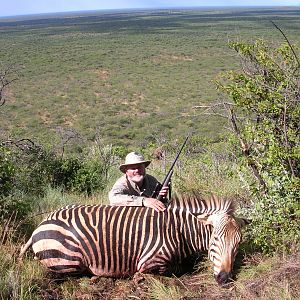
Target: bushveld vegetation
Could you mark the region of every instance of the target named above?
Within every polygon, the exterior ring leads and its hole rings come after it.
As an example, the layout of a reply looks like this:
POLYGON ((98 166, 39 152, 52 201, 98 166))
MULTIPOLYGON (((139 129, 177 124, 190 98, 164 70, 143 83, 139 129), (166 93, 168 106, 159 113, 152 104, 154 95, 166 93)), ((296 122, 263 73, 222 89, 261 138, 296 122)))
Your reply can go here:
POLYGON ((299 55, 297 35, 299 25, 294 19, 299 10, 281 9, 248 10, 160 11, 126 12, 27 20, 0 21, 0 50, 2 62, 0 100, 1 126, 0 167, 0 263, 0 299, 275 299, 299 299, 299 156, 299 55), (129 150, 138 150, 153 161, 148 172, 162 179, 185 135, 192 130, 192 136, 176 167, 172 182, 174 191, 181 192, 200 190, 205 195, 212 193, 235 198, 239 206, 239 213, 252 219, 252 223, 244 233, 244 241, 236 262, 235 281, 225 289, 218 288, 212 276, 209 263, 204 257, 197 267, 197 272, 178 278, 148 276, 143 283, 137 285, 129 280, 115 280, 102 278, 93 284, 88 278, 59 278, 47 273, 29 254, 21 264, 16 259, 21 246, 47 212, 70 203, 107 203, 107 192, 119 174, 117 166, 129 150), (287 38, 268 20, 272 20, 286 30, 287 38), (158 160, 154 155, 158 149, 164 156, 158 160), (227 120, 231 131, 224 129, 227 120))
POLYGON ((58 130, 72 128, 83 138, 92 140, 97 132, 107 143, 140 146, 152 141, 160 134, 174 138, 185 135, 188 130, 193 129, 204 138, 218 139, 224 120, 212 116, 206 119, 193 108, 198 105, 205 105, 218 98, 218 94, 212 81, 220 71, 237 68, 238 62, 235 55, 227 46, 227 41, 238 37, 251 39, 264 38, 270 41, 276 41, 282 38, 269 20, 277 21, 288 33, 291 41, 297 41, 299 28, 298 19, 298 9, 271 9, 182 11, 178 10, 128 12, 85 15, 71 15, 67 18, 58 17, 40 18, 32 20, 0 21, 0 55, 2 63, 19 66, 21 80, 15 81, 7 93, 7 105, 2 108, 1 128, 9 131, 10 136, 33 138, 43 144, 51 140, 59 143, 58 130), (139 128, 147 128, 144 132, 139 128))

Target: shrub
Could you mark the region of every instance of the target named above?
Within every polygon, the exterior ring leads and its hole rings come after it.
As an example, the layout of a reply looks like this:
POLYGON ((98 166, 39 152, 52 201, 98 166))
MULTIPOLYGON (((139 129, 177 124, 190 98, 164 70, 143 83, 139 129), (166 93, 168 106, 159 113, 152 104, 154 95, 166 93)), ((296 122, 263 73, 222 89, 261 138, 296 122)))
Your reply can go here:
POLYGON ((87 148, 81 153, 76 156, 66 157, 57 156, 53 151, 44 149, 43 147, 35 144, 31 141, 27 140, 12 142, 0 148, 0 220, 8 220, 12 215, 17 219, 21 216, 25 218, 34 206, 36 199, 44 196, 49 187, 60 188, 65 191, 90 194, 102 190, 106 187, 113 156, 111 147, 95 145, 87 148))
POLYGON ((227 110, 236 139, 236 145, 240 144, 239 153, 241 169, 246 166, 252 171, 253 179, 248 178, 248 187, 256 200, 255 206, 252 211, 253 225, 252 235, 254 242, 266 252, 291 250, 297 240, 299 244, 299 225, 300 218, 299 214, 300 152, 299 120, 300 102, 299 76, 300 64, 294 48, 288 42, 276 48, 272 47, 262 40, 252 43, 234 42, 229 45, 242 57, 243 71, 231 71, 224 75, 222 80, 217 83, 219 89, 226 93, 233 103, 222 103, 227 110))
POLYGON ((73 182, 75 181, 78 170, 80 170, 81 166, 81 162, 79 158, 80 157, 69 157, 67 158, 56 158, 55 162, 55 166, 53 170, 53 174, 52 183, 55 187, 60 186, 61 186, 65 189, 68 190, 73 188, 73 182))
POLYGON ((1 148, 1 157, 5 157, 0 160, 1 180, 5 181, 5 190, 1 189, 2 195, 11 195, 17 192, 34 195, 42 195, 45 187, 50 182, 53 169, 53 165, 55 161, 55 157, 52 152, 44 149, 41 146, 34 143, 31 140, 24 139, 17 141, 10 141, 6 143, 6 146, 1 148))
POLYGON ((81 192, 85 192, 89 194, 98 190, 102 190, 106 184, 105 171, 105 167, 103 163, 99 157, 93 157, 95 158, 84 159, 81 163, 80 167, 77 171, 73 179, 70 183, 71 183, 71 190, 81 192))
POLYGON ((32 209, 33 205, 36 200, 34 197, 15 192, 15 194, 12 194, 4 197, 4 196, 0 197, 0 221, 2 221, 12 219, 13 221, 22 219, 30 213, 32 209))
POLYGON ((300 217, 300 206, 299 189, 296 187, 299 186, 299 180, 297 185, 291 182, 285 182, 283 178, 283 181, 277 183, 267 194, 256 201, 255 206, 252 212, 252 234, 255 244, 260 246, 265 253, 272 253, 274 250, 288 252, 299 249, 300 243, 299 223, 300 217))
POLYGON ((13 186, 13 180, 15 173, 15 167, 12 161, 11 153, 9 149, 5 147, 1 146, 0 149, 0 197, 3 196, 7 196, 10 192, 13 186))

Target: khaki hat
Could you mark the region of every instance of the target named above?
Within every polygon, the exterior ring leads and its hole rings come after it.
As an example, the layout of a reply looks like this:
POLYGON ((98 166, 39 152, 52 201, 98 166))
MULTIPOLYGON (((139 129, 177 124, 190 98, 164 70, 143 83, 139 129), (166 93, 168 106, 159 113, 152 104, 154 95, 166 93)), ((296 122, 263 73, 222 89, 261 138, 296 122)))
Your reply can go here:
POLYGON ((125 161, 125 163, 120 165, 119 169, 124 173, 126 172, 126 167, 130 165, 140 164, 144 164, 146 168, 151 162, 152 161, 146 161, 142 155, 136 152, 131 152, 126 156, 125 161))

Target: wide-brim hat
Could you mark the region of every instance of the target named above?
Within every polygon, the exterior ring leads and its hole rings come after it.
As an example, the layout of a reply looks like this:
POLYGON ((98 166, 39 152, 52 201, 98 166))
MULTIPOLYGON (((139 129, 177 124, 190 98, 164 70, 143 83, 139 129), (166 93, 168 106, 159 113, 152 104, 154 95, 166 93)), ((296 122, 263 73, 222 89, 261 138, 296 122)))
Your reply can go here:
POLYGON ((151 162, 152 161, 146 160, 144 159, 143 155, 140 154, 136 152, 131 152, 126 156, 125 161, 125 163, 120 165, 119 168, 121 172, 125 173, 126 171, 126 167, 131 165, 140 164, 144 164, 146 168, 151 162))

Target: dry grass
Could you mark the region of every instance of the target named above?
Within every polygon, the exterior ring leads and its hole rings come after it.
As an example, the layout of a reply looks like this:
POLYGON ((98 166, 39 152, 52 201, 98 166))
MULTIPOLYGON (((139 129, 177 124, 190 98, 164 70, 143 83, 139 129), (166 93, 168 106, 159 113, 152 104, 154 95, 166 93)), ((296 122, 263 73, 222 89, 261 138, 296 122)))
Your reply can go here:
MULTIPOLYGON (((118 300, 137 299, 142 300, 153 299, 166 300, 170 299, 177 300, 213 300, 218 299, 227 300, 240 299, 251 300, 255 299, 264 300, 279 300, 284 299, 289 300, 300 299, 300 270, 299 253, 284 257, 276 255, 270 258, 257 254, 246 256, 237 268, 235 281, 224 288, 218 286, 213 278, 210 264, 207 260, 202 263, 200 270, 192 274, 187 274, 180 277, 168 277, 153 275, 144 275, 141 280, 125 279, 99 278, 95 281, 91 281, 89 277, 63 277, 44 272, 37 262, 32 259, 31 254, 20 265, 15 258, 17 254, 16 247, 1 247, 1 252, 11 253, 4 262, 6 266, 10 265, 9 269, 5 276, 6 284, 10 290, 10 299, 26 300, 33 299, 61 300, 65 299, 92 300, 100 299, 107 300, 118 300)), ((2 288, 4 283, 2 278, 2 288)), ((2 295, 0 291, 0 300, 2 295)))
POLYGON ((292 255, 284 256, 276 254, 272 257, 267 257, 260 253, 248 254, 239 253, 234 271, 235 281, 224 288, 219 287, 212 276, 211 262, 204 255, 195 272, 191 274, 186 274, 180 277, 168 277, 153 275, 144 275, 141 280, 125 279, 99 278, 95 281, 91 281, 90 277, 86 276, 77 277, 57 276, 46 272, 39 262, 34 260, 32 251, 28 251, 21 263, 17 259, 23 240, 18 242, 11 238, 14 233, 9 233, 7 238, 0 245, 0 299, 25 300, 43 299, 48 300, 94 300, 98 299, 109 300, 118 300, 137 299, 142 300, 153 299, 166 300, 170 299, 177 300, 213 300, 217 299, 228 300, 240 299, 251 300, 255 299, 264 300, 292 300, 300 299, 300 290, 299 286, 300 278, 300 251, 296 252, 292 255))
MULTIPOLYGON (((137 299, 141 300, 154 299, 165 300, 169 299, 178 300, 208 300, 221 299, 226 300, 241 299, 250 300, 254 299, 265 300, 292 300, 300 299, 300 290, 299 286, 300 278, 300 251, 296 252, 292 255, 282 256, 275 254, 271 258, 259 253, 243 254, 241 250, 236 260, 235 275, 235 281, 224 288, 219 287, 213 278, 211 264, 204 255, 195 273, 184 275, 180 277, 167 277, 151 275, 145 275, 142 280, 122 279, 100 278, 93 282, 87 276, 77 277, 60 277, 46 272, 38 261, 34 261, 32 252, 28 250, 22 262, 18 262, 17 258, 21 247, 21 243, 25 243, 25 237, 16 238, 14 230, 8 230, 16 227, 13 222, 0 225, 0 299, 22 300, 41 299, 62 300, 67 299, 94 300, 98 299, 111 300, 117 300, 137 299)), ((41 208, 46 211, 58 206, 62 206, 66 204, 76 202, 76 195, 65 197, 58 191, 49 191, 44 200, 40 202, 41 208)), ((92 203, 102 203, 105 198, 103 193, 83 200, 92 203)))
POLYGON ((240 296, 241 299, 257 299, 266 300, 289 299, 300 299, 300 290, 299 286, 300 278, 300 266, 299 253, 286 257, 275 257, 266 259, 262 257, 261 261, 253 271, 249 278, 245 278, 235 284, 236 293, 240 296))

